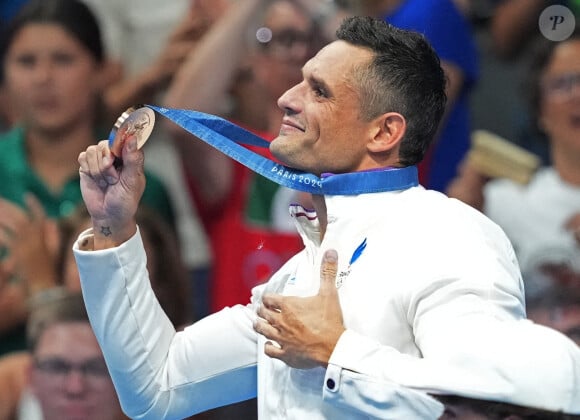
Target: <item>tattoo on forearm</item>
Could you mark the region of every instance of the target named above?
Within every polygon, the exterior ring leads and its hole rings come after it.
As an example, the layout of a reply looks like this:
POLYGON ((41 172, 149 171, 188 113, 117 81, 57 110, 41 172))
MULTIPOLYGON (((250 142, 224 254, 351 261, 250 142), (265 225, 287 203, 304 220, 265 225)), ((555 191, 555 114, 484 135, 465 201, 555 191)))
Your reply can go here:
POLYGON ((106 226, 102 226, 100 230, 101 234, 102 234, 107 237, 111 235, 112 233, 110 229, 110 227, 106 226))

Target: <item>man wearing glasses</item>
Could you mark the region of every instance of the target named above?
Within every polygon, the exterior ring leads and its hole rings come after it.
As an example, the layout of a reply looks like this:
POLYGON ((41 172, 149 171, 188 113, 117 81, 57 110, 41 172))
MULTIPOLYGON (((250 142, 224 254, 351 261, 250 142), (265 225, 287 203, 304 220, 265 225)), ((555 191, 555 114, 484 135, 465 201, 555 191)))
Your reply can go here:
POLYGON ((27 329, 28 339, 31 356, 27 387, 22 394, 21 398, 18 418, 29 420, 43 419, 48 420, 74 419, 95 420, 113 420, 124 419, 114 387, 106 366, 103 356, 89 322, 82 298, 79 294, 68 294, 47 299, 32 310, 27 329))

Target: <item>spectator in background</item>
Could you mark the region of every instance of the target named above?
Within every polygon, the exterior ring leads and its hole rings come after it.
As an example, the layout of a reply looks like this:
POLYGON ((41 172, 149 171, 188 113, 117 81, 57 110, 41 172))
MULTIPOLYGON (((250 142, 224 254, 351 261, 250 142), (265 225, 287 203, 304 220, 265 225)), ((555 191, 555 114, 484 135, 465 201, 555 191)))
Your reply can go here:
MULTIPOLYGON (((177 239, 172 231, 156 213, 141 207, 137 215, 144 240, 147 256, 147 264, 153 289, 157 298, 173 325, 178 329, 192 322, 191 310, 188 299, 189 294, 187 276, 177 246, 177 239)), ((51 272, 51 276, 30 275, 20 278, 27 292, 23 300, 25 305, 23 317, 27 317, 29 307, 34 315, 38 306, 42 306, 45 300, 59 299, 70 294, 80 293, 80 283, 76 266, 71 249, 74 238, 89 226, 90 219, 84 206, 81 206, 70 215, 58 221, 59 234, 56 246, 56 256, 49 261, 56 260, 56 268, 44 269, 51 272)), ((0 357, 0 420, 13 420, 13 413, 22 390, 27 382, 25 373, 30 361, 30 353, 23 351, 15 351, 0 357)), ((18 265, 25 264, 36 267, 37 273, 47 262, 40 257, 55 252, 45 248, 45 244, 41 241, 33 248, 34 254, 25 258, 26 253, 21 252, 17 253, 24 258, 18 265)), ((37 227, 26 232, 26 236, 37 237, 42 236, 37 227)), ((32 222, 38 226, 42 224, 33 218, 32 222)), ((31 420, 34 418, 23 416, 22 420, 31 420)), ((8 292, 1 295, 9 298, 8 292)), ((36 322, 30 319, 28 324, 36 322)))
POLYGON ((450 186, 447 193, 481 210, 504 229, 514 246, 524 276, 529 276, 545 267, 559 265, 563 269, 572 269, 579 275, 580 253, 577 233, 580 228, 580 33, 576 31, 569 39, 561 42, 545 42, 537 52, 531 72, 530 79, 531 112, 537 125, 547 135, 553 164, 540 169, 526 186, 507 179, 497 179, 490 181, 473 165, 467 160, 463 166, 461 173, 450 186))
POLYGON ((567 8, 575 15, 576 23, 580 17, 580 2, 576 0, 479 0, 474 3, 488 3, 489 15, 485 25, 480 34, 483 52, 482 63, 482 75, 475 92, 472 104, 476 128, 487 129, 532 152, 541 158, 543 164, 547 165, 551 164, 549 146, 544 134, 532 128, 535 124, 534 115, 530 114, 524 97, 527 87, 520 82, 525 79, 530 67, 538 44, 543 44, 546 38, 540 29, 539 19, 544 10, 552 6, 559 5, 567 8))
MULTIPOLYGON (((24 347, 24 325, 27 312, 25 279, 37 277, 51 283, 55 281, 51 272, 54 254, 38 254, 34 252, 54 228, 45 223, 44 213, 53 220, 68 215, 82 200, 79 182, 78 167, 74 164, 75 156, 95 141, 108 135, 110 124, 103 131, 99 117, 99 94, 103 87, 101 75, 104 63, 104 55, 98 26, 94 16, 84 4, 74 0, 32 0, 27 3, 2 31, 0 43, 0 61, 3 67, 5 88, 11 104, 20 116, 17 126, 0 137, 0 204, 1 212, 0 223, 1 273, 3 280, 0 286, 0 305, 2 334, 0 352, 24 347), (13 257, 20 252, 27 254, 16 257, 22 264, 15 267, 13 257), (30 229, 35 229, 39 236, 29 235, 30 229)), ((166 190, 156 178, 147 173, 148 185, 141 204, 160 213, 169 224, 173 224, 173 213, 166 190)), ((48 238, 48 249, 54 250, 54 241, 48 238)))
POLYGON ((548 142, 544 133, 534 129, 536 115, 530 113, 524 98, 527 87, 520 82, 525 79, 530 67, 534 66, 533 62, 538 46, 546 42, 546 37, 540 30, 539 18, 544 10, 551 6, 558 5, 567 7, 575 16, 577 23, 580 18, 580 3, 576 0, 493 0, 494 5, 487 29, 489 40, 488 60, 492 67, 488 68, 481 87, 488 99, 487 103, 481 103, 477 112, 485 119, 489 120, 488 125, 500 129, 502 126, 495 126, 494 120, 504 120, 512 126, 504 129, 505 133, 497 133, 539 156, 545 165, 552 164, 548 142))
POLYGON ((26 372, 30 369, 30 354, 24 351, 19 351, 0 356, 0 420, 16 420, 17 408, 23 392, 27 385, 27 376, 26 372))
POLYGON ((54 285, 57 279, 55 262, 58 245, 57 222, 47 219, 40 203, 32 195, 28 199, 28 214, 15 204, 0 198, 0 233, 0 248, 3 254, 0 260, 0 310, 2 314, 0 318, 0 354, 25 349, 25 324, 29 309, 28 301, 30 297, 40 290, 54 285))
POLYGON ((541 14, 548 7, 554 5, 561 5, 569 8, 577 18, 580 12, 580 3, 576 0, 496 0, 497 6, 495 7, 490 27, 495 53, 505 59, 514 59, 525 50, 528 45, 537 41, 542 38, 538 26, 538 21, 541 14))
MULTIPOLYGON (((4 82, 3 67, 4 66, 0 65, 0 134, 10 129, 13 125, 16 118, 14 114, 14 108, 11 107, 7 95, 6 88, 4 82)), ((0 29, 6 24, 0 21, 0 29)))
POLYGON ((419 167, 421 183, 428 188, 444 192, 449 182, 456 176, 458 167, 469 147, 471 130, 469 100, 469 94, 478 77, 478 56, 470 24, 452 0, 360 0, 361 11, 366 14, 384 19, 395 26, 423 33, 433 46, 439 56, 448 81, 446 92, 448 97, 445 114, 440 126, 436 139, 427 155, 419 167))
POLYGON ((0 377, 6 378, 9 374, 13 379, 9 384, 1 381, 0 388, 3 391, 5 386, 10 385, 9 389, 0 393, 0 404, 6 415, 2 420, 16 419, 23 420, 61 420, 65 419, 102 420, 115 420, 126 419, 121 410, 118 398, 102 354, 91 327, 81 295, 77 293, 45 296, 32 311, 27 326, 29 351, 8 356, 0 362, 0 377))

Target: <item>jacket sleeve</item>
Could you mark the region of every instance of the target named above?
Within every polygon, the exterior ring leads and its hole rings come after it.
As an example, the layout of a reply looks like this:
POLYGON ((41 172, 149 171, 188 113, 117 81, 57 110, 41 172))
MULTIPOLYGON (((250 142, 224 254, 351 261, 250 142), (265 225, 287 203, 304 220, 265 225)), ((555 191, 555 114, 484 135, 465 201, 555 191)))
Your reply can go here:
MULTIPOLYGON (((390 337, 372 336, 363 330, 364 326, 348 327, 340 338, 330 358, 324 384, 324 396, 368 415, 383 409, 383 414, 390 412, 385 408, 399 401, 404 406, 411 407, 399 393, 409 393, 393 384, 431 393, 443 393, 459 395, 478 395, 483 398, 488 390, 495 398, 513 393, 513 379, 504 372, 506 346, 517 346, 508 334, 498 334, 501 325, 524 318, 523 293, 519 286, 519 279, 516 265, 506 264, 478 272, 470 278, 442 277, 437 281, 426 281, 409 293, 412 297, 400 302, 402 319, 386 319, 382 322, 402 322, 412 330, 413 344, 418 350, 418 354, 406 354, 389 345, 390 337), (478 276, 494 276, 494 272, 496 277, 506 279, 492 283, 477 279, 478 276), (383 383, 382 393, 372 391, 382 389, 374 383, 383 383), (333 390, 328 389, 329 383, 335 386, 333 390)), ((457 265, 475 266, 470 260, 457 265)))
POLYGON ((506 359, 506 347, 519 348, 516 341, 506 334, 497 335, 494 331, 501 330, 501 326, 511 322, 482 317, 468 317, 460 321, 448 324, 449 331, 438 330, 428 339, 435 340, 440 344, 430 343, 429 350, 420 357, 403 353, 372 338, 348 329, 342 334, 332 355, 325 376, 323 394, 325 398, 363 414, 384 418, 394 410, 417 410, 428 409, 430 403, 423 398, 413 397, 413 391, 476 397, 482 399, 490 398, 500 400, 514 393, 514 378, 509 372, 509 365, 517 362, 517 357, 506 359))
POLYGON ((91 230, 82 233, 73 249, 80 275, 83 295, 93 329, 103 352, 124 411, 130 418, 139 419, 182 418, 201 411, 255 397, 257 380, 256 367, 257 351, 256 334, 253 330, 253 313, 249 307, 239 306, 228 308, 190 326, 181 332, 176 332, 160 306, 151 288, 146 267, 146 256, 139 232, 130 240, 116 248, 96 251, 83 250, 83 244, 90 243, 91 230))

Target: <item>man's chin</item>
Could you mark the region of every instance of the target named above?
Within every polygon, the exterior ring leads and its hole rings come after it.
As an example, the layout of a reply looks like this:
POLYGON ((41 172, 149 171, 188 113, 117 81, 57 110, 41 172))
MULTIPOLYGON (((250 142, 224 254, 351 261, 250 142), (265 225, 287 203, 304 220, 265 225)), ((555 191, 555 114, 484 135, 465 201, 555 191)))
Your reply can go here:
POLYGON ((277 137, 270 143, 269 150, 272 156, 279 162, 287 166, 287 160, 286 155, 283 151, 283 149, 281 145, 280 137, 277 137))
POLYGON ((284 165, 284 166, 292 169, 299 170, 294 164, 294 162, 290 161, 285 154, 276 152, 271 149, 270 150, 272 155, 277 163, 284 165))
POLYGON ((282 136, 279 136, 271 142, 269 148, 270 152, 276 161, 289 168, 300 171, 307 171, 301 163, 301 160, 296 157, 295 154, 290 153, 289 149, 285 145, 290 140, 282 138, 282 136))

